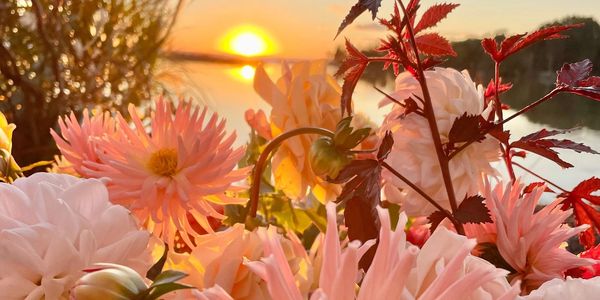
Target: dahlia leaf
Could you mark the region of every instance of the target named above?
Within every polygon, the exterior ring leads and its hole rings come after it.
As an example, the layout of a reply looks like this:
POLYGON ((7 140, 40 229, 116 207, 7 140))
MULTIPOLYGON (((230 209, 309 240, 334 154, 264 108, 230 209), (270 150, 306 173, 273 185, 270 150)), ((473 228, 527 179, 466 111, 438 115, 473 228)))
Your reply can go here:
POLYGON ((394 141, 393 140, 392 134, 390 131, 386 131, 386 132, 379 147, 378 153, 377 154, 377 158, 381 161, 386 159, 390 152, 391 152, 394 141))
POLYGON ((342 116, 347 112, 349 116, 352 112, 352 104, 351 99, 355 88, 360 78, 369 63, 369 59, 347 40, 346 41, 346 48, 348 55, 338 70, 335 75, 336 77, 343 76, 344 81, 342 87, 341 104, 342 116))
POLYGON ((436 33, 430 33, 426 34, 420 35, 415 38, 417 47, 421 53, 434 56, 456 56, 457 54, 453 49, 449 41, 443 37, 436 33))
POLYGON ((172 283, 177 281, 188 276, 186 273, 178 271, 172 270, 166 270, 158 275, 150 286, 150 288, 169 283, 172 283))
POLYGON ((369 10, 372 14, 372 19, 375 19, 382 0, 360 0, 353 6, 352 6, 350 10, 340 25, 337 32, 335 38, 348 26, 354 22, 356 18, 360 16, 364 11, 369 10))
POLYGON ((457 210, 454 214, 455 218, 460 222, 464 224, 468 223, 472 223, 476 224, 492 222, 491 216, 489 210, 483 202, 486 199, 479 195, 467 197, 462 201, 457 210))
POLYGON ((588 250, 596 244, 595 232, 600 231, 600 212, 593 205, 600 205, 600 196, 592 195, 594 193, 600 190, 600 178, 593 177, 578 184, 571 192, 563 193, 558 197, 564 197, 561 208, 564 210, 571 208, 573 208, 575 220, 577 226, 585 224, 590 225, 590 228, 580 234, 580 240, 583 246, 588 250))
POLYGON ((440 211, 435 211, 429 215, 428 218, 428 219, 431 224, 430 231, 433 233, 441 222, 446 218, 446 214, 440 211))
POLYGON ((459 6, 459 4, 447 3, 437 4, 430 7, 423 14, 420 20, 413 30, 415 34, 421 31, 435 26, 442 20, 447 17, 448 14, 457 7, 459 6))
POLYGON ((172 283, 169 283, 158 285, 153 288, 152 289, 149 295, 142 299, 154 300, 166 294, 177 290, 188 289, 194 289, 195 287, 179 283, 174 282, 170 282, 172 283))

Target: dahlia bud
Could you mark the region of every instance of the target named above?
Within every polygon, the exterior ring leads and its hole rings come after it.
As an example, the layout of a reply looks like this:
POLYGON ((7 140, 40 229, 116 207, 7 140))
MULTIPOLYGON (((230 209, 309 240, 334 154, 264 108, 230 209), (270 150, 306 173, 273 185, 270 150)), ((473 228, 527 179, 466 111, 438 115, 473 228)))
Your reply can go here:
POLYGON ((315 175, 325 177, 336 178, 341 170, 350 163, 352 156, 337 148, 331 139, 327 138, 318 138, 312 145, 309 154, 309 156, 311 167, 315 175))
POLYGON ((71 300, 119 300, 136 299, 137 296, 148 288, 143 279, 137 272, 127 267, 114 264, 102 263, 104 264, 95 264, 93 268, 87 270, 89 273, 80 278, 71 291, 71 300))

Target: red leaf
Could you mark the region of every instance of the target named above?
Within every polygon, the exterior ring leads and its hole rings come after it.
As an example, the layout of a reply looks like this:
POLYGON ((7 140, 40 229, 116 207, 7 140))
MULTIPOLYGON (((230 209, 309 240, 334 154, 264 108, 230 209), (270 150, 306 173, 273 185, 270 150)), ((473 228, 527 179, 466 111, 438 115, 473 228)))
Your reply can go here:
POLYGON ((484 198, 479 195, 467 197, 462 201, 454 215, 457 220, 464 224, 469 223, 474 223, 476 224, 492 222, 491 216, 487 207, 483 202, 484 198))
POLYGON ((556 85, 558 86, 562 85, 573 86, 578 86, 578 82, 587 78, 592 71, 593 63, 588 59, 579 62, 568 64, 564 64, 561 69, 561 70, 557 72, 557 78, 556 85))
POLYGON ((455 56, 457 55, 448 40, 436 33, 428 33, 416 37, 416 43, 420 53, 435 56, 455 56))
POLYGON ((578 82, 578 86, 583 87, 600 87, 600 77, 596 76, 592 76, 578 82))
MULTIPOLYGON (((363 243, 372 239, 377 239, 380 226, 379 219, 377 213, 376 208, 369 203, 359 198, 354 198, 347 201, 344 211, 344 216, 345 224, 348 229, 348 237, 350 241, 358 240, 363 243)), ((376 247, 371 247, 370 251, 364 255, 360 262, 360 267, 367 270, 372 261, 376 247)))
POLYGON ((446 218, 446 214, 440 211, 436 211, 434 212, 428 216, 429 221, 431 224, 430 231, 433 233, 441 222, 446 218))
POLYGON ((427 10, 422 16, 418 24, 415 26, 414 31, 415 34, 425 29, 433 27, 448 15, 454 9, 460 5, 458 4, 450 4, 444 3, 442 4, 438 4, 434 5, 427 9, 427 10))
MULTIPOLYGON (((493 79, 491 79, 484 93, 485 100, 486 99, 490 99, 494 97, 495 95, 495 84, 493 79)), ((502 83, 500 82, 498 90, 499 95, 509 90, 513 87, 513 83, 502 83)))
POLYGON ((588 77, 592 67, 591 61, 587 59, 579 62, 568 64, 564 64, 560 71, 556 73, 558 74, 556 83, 557 87, 562 88, 567 92, 583 96, 600 102, 600 77, 594 76, 588 77))
POLYGON ((576 24, 562 25, 552 26, 544 28, 537 30, 532 33, 526 35, 520 40, 516 43, 507 51, 502 53, 505 58, 539 41, 547 39, 555 39, 564 37, 560 33, 566 30, 581 27, 585 24, 579 23, 581 24, 576 24))
POLYGON ((586 249, 589 249, 594 246, 596 241, 594 232, 600 230, 600 214, 593 205, 597 205, 600 204, 600 196, 593 195, 591 194, 600 190, 600 178, 593 177, 580 183, 570 192, 559 195, 566 198, 563 201, 562 209, 565 210, 573 207, 576 224, 578 226, 584 224, 589 224, 591 227, 580 235, 580 240, 586 249), (583 201, 584 200, 589 201, 589 204, 583 201))
POLYGON ((465 113, 455 120, 449 132, 448 138, 451 145, 457 143, 465 142, 473 140, 481 141, 486 137, 481 134, 482 131, 481 128, 482 117, 479 115, 469 115, 465 113))
POLYGON ((359 0, 359 2, 354 5, 344 19, 340 25, 337 32, 335 38, 349 25, 354 22, 355 19, 368 9, 372 14, 372 19, 375 19, 382 0, 359 0))
POLYGON ((344 81, 342 87, 341 103, 342 117, 346 111, 350 115, 352 111, 351 99, 355 88, 362 74, 366 68, 369 62, 368 58, 363 54, 346 39, 346 47, 348 55, 334 76, 338 77, 344 75, 344 81))
POLYGON ((518 148, 532 152, 549 159, 555 162, 565 169, 573 166, 567 162, 560 159, 557 152, 551 149, 552 148, 570 149, 579 153, 583 152, 595 154, 600 154, 586 145, 568 140, 546 139, 547 137, 568 132, 568 130, 553 130, 549 131, 545 129, 539 131, 523 137, 517 141, 511 143, 511 147, 518 148))
POLYGON ((393 140, 391 131, 386 131, 386 132, 383 138, 379 147, 377 155, 377 159, 381 161, 385 160, 391 151, 394 142, 393 140))
POLYGON ((555 192, 552 190, 547 186, 545 182, 533 182, 525 187, 523 191, 523 194, 529 193, 533 192, 536 188, 544 186, 544 192, 555 192))
POLYGON ((571 24, 569 25, 560 25, 543 28, 528 34, 514 35, 507 38, 501 43, 500 49, 499 50, 495 40, 487 38, 482 41, 482 45, 485 51, 492 57, 494 61, 499 63, 511 55, 537 42, 542 40, 562 38, 561 32, 574 28, 583 26, 583 24, 571 24))
POLYGON ((497 43, 496 43, 495 39, 488 38, 484 38, 481 42, 484 51, 490 55, 494 61, 499 61, 501 58, 499 54, 498 47, 497 43))

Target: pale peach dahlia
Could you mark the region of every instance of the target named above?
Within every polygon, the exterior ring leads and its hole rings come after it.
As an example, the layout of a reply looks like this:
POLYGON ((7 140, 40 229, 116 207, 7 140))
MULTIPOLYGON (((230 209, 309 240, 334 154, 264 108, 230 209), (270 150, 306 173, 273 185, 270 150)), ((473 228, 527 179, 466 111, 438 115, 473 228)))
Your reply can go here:
MULTIPOLYGON (((392 111, 387 115, 379 132, 383 136, 388 130, 393 133, 394 145, 387 161, 395 169, 419 187, 446 209, 450 209, 448 197, 428 122, 425 118, 415 113, 404 116, 405 108, 395 103, 392 111)), ((483 88, 475 84, 466 71, 461 72, 450 68, 435 68, 425 72, 434 112, 442 143, 447 143, 450 130, 455 120, 464 114, 489 116, 490 110, 484 106, 483 88)), ((499 159, 500 153, 499 143, 490 136, 480 142, 474 143, 460 152, 450 161, 449 168, 457 201, 462 201, 466 195, 473 195, 477 193, 479 179, 482 174, 493 175, 498 174, 490 163, 499 159)), ((384 171, 383 175, 386 181, 394 187, 401 189, 401 193, 388 194, 388 201, 402 203, 404 209, 409 216, 426 216, 435 211, 434 207, 421 196, 388 171, 384 171)), ((417 80, 407 71, 397 76, 395 92, 391 95, 400 102, 412 96, 421 108, 423 106, 414 95, 423 99, 422 90, 417 80)), ((384 100, 381 105, 389 104, 390 100, 384 100)))
POLYGON ((563 279, 565 271, 569 269, 594 264, 594 260, 578 257, 560 246, 571 237, 585 230, 587 226, 581 226, 573 228, 564 223, 571 214, 570 210, 564 211, 560 209, 559 205, 562 199, 558 199, 536 212, 535 209, 543 192, 546 187, 537 187, 533 192, 523 195, 523 186, 518 180, 516 183, 498 184, 493 190, 488 182, 485 187, 486 205, 490 211, 493 223, 479 224, 466 224, 465 229, 468 237, 476 237, 480 246, 488 247, 492 246, 496 247, 503 260, 512 268, 510 278, 512 282, 521 281, 521 288, 525 294, 539 287, 542 283, 556 278, 563 279))
POLYGON ((224 119, 219 120, 218 115, 207 116, 207 109, 199 110, 188 103, 180 102, 174 114, 171 109, 171 103, 161 99, 156 102, 156 108, 151 117, 150 134, 144 126, 133 105, 128 108, 134 128, 121 116, 117 116, 118 136, 105 135, 98 143, 96 153, 99 157, 100 163, 91 162, 90 177, 107 178, 111 201, 128 207, 145 225, 153 234, 167 242, 173 249, 177 232, 186 232, 180 235, 187 245, 193 245, 192 238, 198 236, 201 229, 213 232, 207 217, 222 219, 221 205, 245 203, 246 199, 232 198, 225 194, 233 182, 239 181, 245 178, 247 171, 243 169, 234 170, 238 161, 244 152, 243 148, 232 149, 236 134, 226 136, 224 119))

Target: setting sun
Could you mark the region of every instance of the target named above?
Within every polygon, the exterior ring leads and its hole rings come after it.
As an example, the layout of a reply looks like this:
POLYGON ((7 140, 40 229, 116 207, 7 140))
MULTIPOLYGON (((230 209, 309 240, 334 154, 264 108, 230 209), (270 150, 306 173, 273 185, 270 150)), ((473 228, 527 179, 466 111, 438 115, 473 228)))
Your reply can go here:
POLYGON ((244 25, 232 29, 226 33, 221 42, 220 48, 226 52, 239 55, 248 56, 255 56, 272 54, 276 52, 277 48, 274 42, 264 30, 258 27, 251 25, 244 25))

